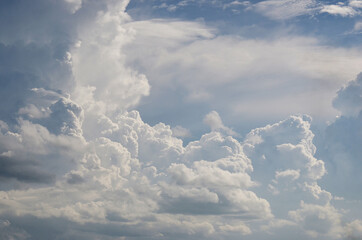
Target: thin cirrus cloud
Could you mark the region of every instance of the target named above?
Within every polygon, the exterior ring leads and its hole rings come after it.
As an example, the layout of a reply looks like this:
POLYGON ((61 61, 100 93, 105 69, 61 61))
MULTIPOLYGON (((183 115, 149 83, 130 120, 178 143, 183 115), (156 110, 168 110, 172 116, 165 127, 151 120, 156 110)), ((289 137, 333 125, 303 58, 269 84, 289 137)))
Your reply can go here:
POLYGON ((305 15, 314 15, 323 13, 327 13, 331 15, 346 17, 351 17, 355 16, 360 15, 361 1, 355 1, 351 0, 347 3, 341 2, 336 3, 338 4, 328 4, 322 1, 310 0, 304 0, 300 1, 290 0, 285 1, 275 0, 265 0, 251 5, 246 9, 251 9, 269 18, 276 20, 285 20, 305 15))
MULTIPOLYGON (((317 155, 311 117, 307 115, 293 115, 265 126, 253 129, 243 138, 225 124, 217 111, 208 111, 203 122, 210 127, 210 131, 201 135, 197 140, 186 143, 180 138, 190 136, 190 131, 182 126, 173 127, 161 122, 151 126, 142 119, 142 113, 132 109, 154 92, 161 93, 165 86, 182 90, 187 101, 212 101, 212 96, 218 94, 221 106, 226 106, 226 100, 237 101, 232 97, 222 100, 225 93, 224 84, 236 83, 240 76, 269 76, 276 81, 260 87, 271 90, 276 83, 286 87, 291 84, 285 80, 292 74, 286 70, 281 76, 277 72, 287 65, 292 73, 305 72, 291 82, 296 85, 304 76, 324 82, 328 76, 336 75, 331 81, 330 92, 355 74, 360 59, 354 49, 328 48, 309 38, 292 38, 288 41, 245 40, 234 36, 217 36, 217 32, 200 22, 170 20, 168 25, 164 20, 134 22, 125 11, 128 1, 46 1, 38 0, 31 5, 26 1, 4 3, 20 19, 4 14, 0 17, 14 20, 7 29, 18 28, 1 36, 1 61, 4 65, 0 69, 2 95, 0 130, 0 239, 239 239, 241 235, 247 239, 307 239, 352 239, 361 236, 361 221, 335 205, 336 195, 320 182, 328 176, 328 162, 317 155), (297 68, 304 50, 311 59, 326 59, 334 55, 347 62, 348 70, 341 71, 336 62, 320 64, 318 68, 308 64, 297 68), (239 64, 227 64, 221 60, 225 56, 222 49, 239 64), (37 21, 26 9, 42 10, 37 21), (283 60, 275 65, 271 64, 277 53, 283 60), (181 82, 180 71, 190 78, 181 82), (327 76, 327 68, 334 71, 327 76), (27 31, 29 26, 36 32, 27 31)), ((348 121, 355 121, 355 127, 359 128, 360 105, 352 100, 360 96, 360 76, 339 91, 334 105, 348 121)), ((251 81, 242 82, 239 88, 264 93, 251 81)), ((337 120, 328 127, 328 135, 341 130, 342 124, 337 120)), ((329 138, 328 144, 340 144, 339 139, 329 138)), ((158 102, 170 100, 165 98, 152 102, 156 111, 158 102)))
POLYGON ((257 3, 253 3, 253 1, 214 1, 210 2, 204 1, 197 2, 193 1, 186 1, 178 1, 169 4, 164 2, 158 5, 156 0, 154 8, 165 9, 170 12, 174 12, 188 6, 210 6, 214 8, 218 8, 231 10, 233 14, 241 14, 247 11, 254 11, 268 18, 279 21, 283 21, 302 16, 312 16, 324 13, 337 16, 346 17, 352 17, 360 15, 360 10, 362 7, 362 2, 358 0, 351 0, 332 4, 325 1, 311 0, 270 0, 258 1, 257 3))

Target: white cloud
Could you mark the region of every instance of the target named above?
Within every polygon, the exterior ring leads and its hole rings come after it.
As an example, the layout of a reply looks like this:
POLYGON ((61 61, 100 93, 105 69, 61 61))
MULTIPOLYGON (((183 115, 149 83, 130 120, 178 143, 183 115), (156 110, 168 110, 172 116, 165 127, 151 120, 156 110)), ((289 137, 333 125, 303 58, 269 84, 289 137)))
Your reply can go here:
POLYGON ((340 15, 344 17, 351 16, 353 16, 357 14, 357 13, 353 8, 349 6, 331 5, 326 5, 321 9, 321 13, 328 13, 332 15, 340 15))
POLYGON ((177 126, 171 129, 174 137, 179 137, 183 138, 192 136, 191 135, 191 133, 188 129, 181 127, 183 126, 177 126))
POLYGON ((231 225, 223 225, 219 227, 220 229, 221 230, 227 233, 234 232, 240 233, 240 234, 244 235, 248 235, 252 233, 252 232, 249 227, 244 224, 243 222, 241 222, 231 225))
POLYGON ((356 8, 362 8, 362 1, 360 0, 349 0, 349 6, 356 8))
MULTIPOLYGON (((323 161, 316 158, 309 116, 293 116, 274 124, 252 130, 242 143, 232 137, 235 133, 224 125, 216 110, 206 115, 204 121, 212 130, 184 146, 182 140, 174 136, 187 136, 188 131, 180 127, 172 128, 162 122, 152 126, 143 121, 139 112, 129 110, 149 93, 150 86, 146 77, 129 66, 126 57, 146 62, 153 58, 152 64, 144 66, 146 70, 169 71, 168 75, 160 78, 157 84, 176 87, 177 91, 181 83, 180 72, 185 85, 187 101, 211 99, 217 96, 221 106, 225 107, 226 89, 221 89, 226 82, 233 88, 237 82, 244 82, 238 89, 259 90, 258 84, 252 84, 255 79, 240 81, 250 76, 265 77, 261 89, 271 85, 278 89, 284 80, 278 80, 279 73, 287 62, 296 68, 295 72, 310 71, 291 82, 296 83, 305 76, 322 81, 340 71, 342 66, 325 75, 332 65, 324 66, 303 65, 298 59, 306 52, 314 57, 347 56, 353 64, 359 63, 358 51, 353 54, 345 49, 333 50, 321 47, 314 40, 298 38, 276 41, 245 40, 232 36, 214 37, 214 31, 200 23, 161 20, 133 22, 124 11, 129 1, 51 1, 50 16, 41 16, 34 33, 25 32, 28 22, 19 28, 19 33, 10 32, 8 37, 1 37, 0 54, 13 54, 14 58, 6 61, 0 71, 6 84, 2 91, 3 102, 0 125, 0 218, 0 239, 125 239, 129 237, 141 239, 238 239, 241 235, 252 235, 260 225, 267 224, 264 230, 296 225, 282 218, 300 199, 321 202, 332 195, 316 183, 326 172, 323 161), (63 34, 54 36, 46 30, 54 28, 54 21, 63 34), (270 196, 267 187, 272 186, 280 192, 279 196, 270 196), (283 59, 280 63, 273 65, 275 53, 283 59), (260 63, 258 69, 250 67, 256 62, 260 63), (135 46, 142 46, 137 50, 143 57, 135 53, 135 46), (188 76, 184 70, 195 68, 188 76), (20 79, 15 85, 9 80, 20 79), (16 104, 6 107, 14 99, 16 104), (169 66, 178 66, 179 72, 169 66), (229 54, 228 62, 222 59, 229 54), (258 72, 266 67, 265 72, 258 72)), ((340 234, 340 213, 328 203, 324 205, 302 204, 301 209, 289 212, 292 219, 314 236, 340 234), (315 228, 309 225, 309 218, 322 225, 315 228)), ((353 222, 346 227, 353 237, 359 230, 359 222, 353 222)), ((353 66, 339 76, 345 76, 349 70, 357 68, 353 66)), ((21 8, 27 9, 28 3, 22 2, 21 8)), ((283 76, 287 79, 290 75, 284 71, 283 76)), ((20 27, 21 20, 13 25, 20 27)), ((35 1, 35 7, 42 3, 35 1)))
MULTIPOLYGON (((143 69, 153 89, 149 97, 144 99, 144 103, 153 103, 152 116, 156 115, 155 111, 159 112, 170 111, 178 119, 182 117, 181 113, 185 107, 191 112, 199 111, 200 107, 211 108, 238 119, 280 119, 292 114, 307 113, 322 119, 334 117, 337 113, 330 104, 341 84, 352 78, 359 72, 362 61, 360 49, 334 48, 324 46, 315 38, 292 37, 288 36, 274 40, 260 40, 245 39, 235 36, 221 36, 212 38, 212 32, 205 26, 199 23, 181 22, 146 21, 127 24, 131 28, 135 28, 137 32, 134 40, 125 50, 128 65, 143 69), (166 97, 169 102, 174 102, 171 107, 163 102, 166 97), (196 28, 203 34, 196 34, 196 28), (178 105, 182 110, 175 110, 178 105), (157 106, 163 106, 160 111, 157 106)), ((140 105, 144 114, 151 114, 147 108, 140 105)))
POLYGON ((68 5, 71 12, 71 13, 75 14, 74 13, 80 9, 82 4, 82 0, 64 0, 68 5))
POLYGON ((351 240, 358 239, 362 239, 362 221, 360 220, 354 220, 346 225, 345 228, 346 239, 351 240))
POLYGON ((51 113, 46 117, 39 120, 35 119, 34 122, 21 118, 18 119, 18 124, 15 131, 5 124, 1 126, 0 141, 2 146, 0 152, 7 154, 1 156, 2 169, 1 176, 7 181, 3 181, 3 187, 15 180, 24 183, 28 182, 51 183, 77 165, 73 159, 81 157, 85 148, 85 142, 82 133, 81 125, 82 119, 82 109, 70 100, 65 98, 61 98, 49 104, 48 108, 51 113))
POLYGON ((343 231, 341 223, 341 214, 333 206, 329 205, 317 205, 307 204, 303 202, 301 204, 301 208, 295 211, 290 211, 289 214, 291 218, 299 224, 301 228, 305 229, 312 237, 317 238, 323 236, 327 236, 333 239, 341 239, 343 231))
POLYGON ((233 130, 225 126, 222 121, 219 115, 216 111, 212 111, 206 115, 203 120, 204 123, 210 127, 212 131, 224 131, 226 134, 231 135, 238 135, 233 130))
MULTIPOLYGON (((75 158, 73 167, 59 175, 54 186, 2 192, 1 202, 6 208, 6 213, 16 211, 18 216, 32 215, 41 218, 63 218, 78 224, 105 223, 115 220, 120 228, 127 227, 122 222, 126 221, 135 225, 140 219, 152 216, 159 219, 150 221, 148 229, 155 234, 168 233, 164 218, 168 219, 167 214, 180 214, 169 226, 173 226, 175 234, 184 231, 188 234, 212 234, 216 223, 195 224, 192 222, 202 220, 197 217, 198 213, 213 215, 227 226, 218 228, 223 232, 231 226, 223 215, 233 214, 242 219, 263 219, 271 216, 270 207, 267 201, 247 189, 254 185, 248 174, 252 169, 250 161, 242 152, 240 144, 231 137, 223 137, 220 133, 214 132, 203 136, 201 140, 193 142, 183 149, 181 141, 172 137, 172 132, 168 126, 158 125, 151 127, 143 122, 135 111, 118 116, 118 130, 104 131, 96 140, 87 142, 83 157, 67 152, 75 158), (126 132, 119 134, 119 130, 127 128, 126 132), (189 215, 192 219, 182 219, 189 215)), ((247 226, 239 227, 229 231, 240 231, 246 234, 251 233, 247 226)), ((138 225, 133 229, 128 230, 135 233, 140 230, 138 225)), ((49 145, 48 139, 42 139, 43 144, 49 145)), ((39 150, 41 146, 39 144, 31 148, 39 150)), ((115 127, 108 123, 106 126, 115 127)), ((99 126, 105 122, 98 122, 99 126)))
POLYGON ((310 0, 305 0, 301 1, 291 0, 284 1, 280 0, 265 0, 252 5, 248 8, 260 13, 265 16, 275 20, 286 20, 300 16, 305 15, 311 15, 319 13, 327 13, 333 15, 338 15, 344 17, 352 17, 360 14, 359 8, 362 8, 362 2, 358 0, 350 0, 346 5, 343 1, 336 4, 326 4, 322 1, 310 0))
POLYGON ((361 96, 362 88, 362 73, 360 73, 354 81, 351 81, 343 87, 337 92, 338 96, 334 99, 333 104, 334 107, 341 111, 342 115, 347 116, 357 116, 360 112, 362 109, 362 94, 361 96))
POLYGON ((362 136, 360 131, 362 122, 362 101, 361 97, 362 89, 362 76, 360 73, 355 80, 351 81, 341 88, 337 93, 337 95, 333 102, 333 106, 339 110, 341 114, 335 121, 328 126, 322 139, 320 150, 321 154, 330 162, 329 167, 330 174, 325 177, 330 184, 330 188, 340 196, 344 196, 344 194, 348 194, 350 199, 360 199, 360 193, 354 191, 347 193, 346 185, 353 189, 361 179, 358 170, 362 167, 360 159, 362 152, 360 145, 362 140, 362 136), (344 176, 355 176, 348 179, 344 176))
POLYGON ((247 7, 248 6, 251 4, 249 1, 241 1, 243 2, 237 1, 231 1, 233 2, 225 3, 222 8, 225 9, 229 8, 233 8, 241 6, 247 7))
POLYGON ((276 179, 290 178, 291 180, 295 180, 299 178, 300 176, 300 171, 296 170, 288 169, 284 171, 276 171, 275 176, 276 179))
POLYGON ((82 44, 72 50, 72 57, 74 77, 77 84, 76 94, 83 94, 77 99, 83 107, 90 104, 88 99, 81 99, 85 95, 92 95, 97 102, 99 107, 102 103, 101 111, 114 111, 119 108, 126 109, 137 104, 141 97, 149 94, 150 87, 145 76, 132 69, 125 67, 124 62, 126 60, 121 48, 132 39, 133 31, 124 29, 121 24, 127 22, 130 18, 124 11, 128 1, 121 1, 116 3, 108 3, 107 11, 98 13, 97 17, 83 24, 78 37, 82 44))
POLYGON ((362 29, 362 22, 360 21, 359 21, 355 23, 354 27, 354 31, 361 31, 362 29))
POLYGON ((313 196, 317 199, 323 199, 324 202, 327 203, 332 199, 332 194, 325 190, 322 190, 320 186, 315 182, 314 182, 310 184, 306 183, 304 183, 304 186, 307 191, 310 191, 313 196))
POLYGON ((272 206, 283 204, 278 208, 272 208, 276 218, 280 217, 286 209, 292 210, 297 207, 301 199, 310 202, 324 204, 330 202, 332 195, 328 191, 324 190, 316 182, 326 174, 325 162, 315 158, 316 147, 313 143, 314 134, 310 129, 311 118, 308 116, 292 116, 287 119, 265 127, 252 130, 246 137, 243 144, 243 149, 246 154, 252 161, 254 171, 252 175, 255 181, 260 183, 259 189, 268 200, 272 206))
POLYGON ((268 0, 266 1, 262 1, 257 3, 252 6, 256 11, 270 18, 278 20, 283 20, 303 15, 310 14, 316 11, 318 6, 317 1, 313 0, 304 0, 300 1, 296 0, 268 0))

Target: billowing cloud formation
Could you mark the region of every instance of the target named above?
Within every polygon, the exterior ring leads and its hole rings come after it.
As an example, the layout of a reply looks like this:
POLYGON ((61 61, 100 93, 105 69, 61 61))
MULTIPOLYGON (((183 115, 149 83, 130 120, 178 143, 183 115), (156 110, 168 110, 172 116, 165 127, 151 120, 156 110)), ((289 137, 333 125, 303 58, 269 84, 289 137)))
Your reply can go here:
POLYGON ((341 222, 340 218, 341 216, 335 208, 329 205, 324 206, 316 205, 306 204, 302 202, 301 205, 301 209, 294 211, 289 212, 289 215, 304 229, 305 229, 310 236, 315 237, 326 235, 334 239, 341 239, 343 230, 341 226, 341 222))
MULTIPOLYGON (((199 138, 186 144, 176 136, 187 136, 187 129, 180 127, 172 128, 162 122, 152 126, 143 121, 139 112, 130 109, 149 93, 150 86, 146 77, 126 65, 124 49, 136 36, 132 26, 147 33, 147 26, 158 26, 154 33, 162 27, 173 29, 165 40, 171 48, 200 39, 211 39, 215 36, 203 24, 178 21, 165 25, 163 21, 130 23, 132 21, 125 11, 128 1, 39 1, 31 3, 21 1, 7 5, 16 15, 24 14, 25 23, 4 12, 1 18, 12 19, 17 31, 0 36, 1 69, 0 156, 0 239, 238 239, 242 235, 253 239, 270 234, 274 237, 291 238, 283 229, 290 227, 298 230, 300 239, 306 236, 318 238, 359 238, 361 230, 360 219, 342 224, 342 212, 332 205, 333 194, 321 187, 319 182, 327 173, 325 162, 317 158, 310 117, 306 115, 296 115, 271 125, 252 130, 243 141, 238 141, 234 132, 224 125, 219 114, 215 110, 205 116, 204 121, 212 130, 199 138), (24 8, 40 11, 37 20, 24 8), (33 25, 38 26, 33 33, 27 29, 33 25), (186 36, 179 27, 188 26, 186 36)), ((336 103, 341 102, 340 106, 350 105, 343 92, 358 92, 358 85, 351 84, 339 92, 336 103)), ((209 82, 217 87, 220 82, 215 79, 209 82)), ((197 95, 193 97, 208 97, 208 93, 197 95)))
MULTIPOLYGON (((61 128, 53 134, 44 127, 29 121, 19 123, 21 130, 17 133, 6 131, 2 137, 7 142, 15 135, 21 142, 15 154, 29 153, 34 149, 38 150, 33 158, 40 159, 51 158, 52 162, 37 162, 34 168, 47 174, 54 173, 53 182, 41 181, 49 184, 42 187, 2 192, 1 202, 4 207, 0 213, 13 215, 15 210, 22 216, 31 215, 41 219, 46 218, 59 218, 81 224, 109 224, 124 228, 129 228, 130 234, 135 234, 144 227, 137 224, 141 219, 152 234, 170 234, 162 226, 169 221, 170 214, 178 214, 173 216, 174 220, 168 223, 179 231, 192 233, 209 234, 215 231, 222 231, 231 227, 233 222, 223 225, 229 215, 242 219, 263 219, 271 217, 269 203, 247 189, 256 184, 251 179, 249 174, 252 170, 251 161, 243 153, 241 144, 231 137, 226 137, 217 131, 205 135, 198 141, 192 142, 183 148, 181 140, 172 137, 172 131, 168 126, 161 124, 151 127, 143 122, 137 112, 130 112, 118 116, 116 122, 99 121, 98 129, 102 129, 100 135, 92 141, 85 143, 82 137, 69 130, 81 116, 72 113, 72 121, 64 121, 61 128), (214 216, 219 224, 199 216, 200 214, 214 216), (32 141, 28 140, 30 131, 41 139, 32 141), (202 225, 187 226, 195 222, 205 221, 202 225), (56 174, 53 169, 57 169, 60 174, 56 174), (62 152, 57 154, 54 149, 62 152), (180 226, 186 220, 186 225, 180 226), (68 158, 69 164, 65 164, 68 158)), ((27 158, 14 167, 20 174, 12 173, 8 168, 2 168, 8 177, 21 181, 29 180, 22 175, 26 174, 41 179, 46 177, 25 167, 33 162, 27 158)), ((70 103, 61 113, 56 106, 63 104, 67 100, 61 99, 52 104, 50 109, 56 109, 57 116, 67 116, 75 106, 70 103)), ((12 154, 14 150, 10 147, 1 155, 8 155, 9 163, 18 156, 12 154)), ((235 229, 247 233, 251 232, 247 226, 235 229)), ((51 118, 54 112, 48 116, 51 118)))
POLYGON ((212 131, 220 131, 224 132, 229 135, 238 135, 233 130, 225 126, 222 121, 219 115, 216 111, 212 111, 206 115, 203 121, 204 121, 204 123, 210 127, 212 131))
MULTIPOLYGON (((335 190, 340 194, 342 194, 346 185, 353 187, 358 185, 362 179, 361 179, 360 174, 357 173, 362 166, 361 158, 362 152, 360 145, 362 138, 362 104, 361 100, 362 88, 362 76, 360 73, 355 80, 351 81, 339 90, 336 97, 333 102, 333 105, 341 112, 341 116, 337 118, 334 122, 327 127, 323 142, 324 146, 320 151, 330 160, 330 169, 332 174, 328 176, 328 180, 334 183, 335 190)), ((352 199, 361 197, 357 192, 352 192, 348 194, 352 199)))

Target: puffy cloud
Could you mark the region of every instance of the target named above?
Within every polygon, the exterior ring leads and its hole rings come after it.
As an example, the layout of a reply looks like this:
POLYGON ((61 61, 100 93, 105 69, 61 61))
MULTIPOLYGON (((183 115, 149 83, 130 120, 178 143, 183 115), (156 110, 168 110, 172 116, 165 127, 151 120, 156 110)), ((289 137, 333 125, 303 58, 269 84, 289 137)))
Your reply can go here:
POLYGON ((307 204, 303 202, 301 204, 301 208, 295 211, 290 211, 289 214, 291 218, 299 224, 301 228, 305 229, 312 237, 327 236, 333 239, 341 239, 343 231, 341 224, 341 214, 332 206, 327 204, 323 206, 319 205, 307 204))
POLYGON ((89 107, 91 101, 90 96, 96 100, 99 111, 114 111, 118 109, 126 109, 137 104, 141 97, 149 94, 150 87, 145 76, 130 68, 125 67, 124 63, 125 59, 121 49, 131 40, 133 35, 132 31, 126 29, 121 25, 130 20, 129 16, 124 12, 129 1, 109 1, 105 7, 106 9, 99 11, 95 19, 90 19, 85 23, 81 24, 78 36, 79 44, 72 49, 72 67, 77 85, 75 92, 75 96, 79 96, 76 100, 83 106, 89 107))
POLYGON ((203 121, 206 124, 210 127, 212 131, 224 131, 229 135, 238 135, 233 130, 225 126, 222 121, 219 115, 216 111, 212 111, 206 115, 203 121))
POLYGON ((245 225, 245 224, 241 222, 238 222, 231 225, 223 225, 219 227, 220 229, 221 230, 227 233, 233 232, 240 233, 242 235, 248 235, 252 233, 249 227, 245 225))
POLYGON ((178 137, 184 138, 185 137, 189 137, 191 136, 191 132, 187 129, 183 127, 178 125, 178 126, 175 127, 171 129, 173 134, 173 136, 178 137))
POLYGON ((288 169, 284 171, 277 171, 275 175, 275 177, 278 181, 278 179, 289 178, 292 180, 295 180, 299 178, 300 176, 300 171, 288 169))
POLYGON ((286 209, 292 210, 296 208, 301 198, 303 200, 323 204, 330 202, 332 195, 327 191, 321 189, 317 182, 320 179, 326 174, 325 162, 315 158, 316 148, 313 142, 314 135, 310 128, 311 118, 305 115, 303 116, 292 116, 287 119, 265 127, 252 130, 246 137, 243 144, 243 149, 247 156, 252 160, 254 170, 253 175, 255 181, 260 183, 259 190, 260 195, 268 200, 273 207, 273 212, 276 217, 282 217, 286 209))
POLYGON ((360 220, 354 220, 346 225, 345 228, 346 239, 351 240, 357 240, 362 238, 362 221, 360 220))
POLYGON ((333 5, 326 5, 321 9, 321 13, 328 13, 332 15, 340 15, 344 17, 351 16, 353 16, 357 14, 357 13, 353 8, 349 6, 333 5))
MULTIPOLYGON (((85 146, 85 142, 82 135, 81 123, 82 109, 69 99, 58 96, 58 100, 51 101, 47 100, 48 106, 44 106, 49 110, 49 115, 38 119, 26 119, 29 113, 18 119, 18 124, 14 131, 6 123, 2 122, 1 127, 0 139, 1 145, 1 176, 8 180, 16 180, 24 182, 36 182, 47 183, 55 181, 55 177, 63 174, 76 166, 75 159, 81 156, 85 146)), ((2 187, 6 187, 8 181, 3 181, 2 187)))
MULTIPOLYGON (((107 0, 102 2, 90 0, 38 1, 31 6, 25 1, 8 5, 15 15, 25 14, 23 23, 1 10, 0 18, 13 19, 15 30, 0 38, 2 96, 0 131, 0 239, 125 239, 129 238, 146 239, 236 239, 243 235, 252 235, 261 224, 267 224, 265 230, 299 224, 314 236, 340 234, 340 213, 330 205, 331 194, 316 184, 326 173, 323 161, 315 157, 315 149, 309 116, 293 116, 278 123, 252 130, 241 143, 233 137, 235 133, 224 125, 218 113, 214 111, 206 115, 204 122, 210 126, 211 132, 202 135, 200 139, 185 144, 177 136, 186 136, 187 130, 179 127, 173 128, 161 122, 152 126, 143 121, 139 112, 130 110, 145 96, 149 94, 150 86, 146 77, 129 66, 127 59, 139 41, 149 40, 149 46, 167 43, 156 51, 152 48, 144 52, 144 61, 152 54, 158 70, 179 62, 181 71, 193 65, 197 72, 219 64, 224 53, 218 52, 214 55, 196 54, 201 46, 218 50, 217 46, 231 45, 225 51, 232 54, 238 45, 247 59, 244 63, 233 54, 231 66, 221 64, 219 75, 202 71, 204 81, 185 78, 188 101, 211 98, 224 82, 235 83, 240 77, 239 72, 225 70, 237 70, 242 62, 243 71, 248 71, 250 64, 262 57, 253 58, 247 50, 249 46, 265 50, 276 49, 267 47, 270 43, 236 39, 232 37, 214 37, 214 31, 201 23, 174 21, 166 22, 161 20, 133 22, 125 11, 128 1, 107 0), (313 204, 302 204, 301 209, 290 211, 300 199, 314 200, 313 204), (38 19, 34 19, 25 9, 36 9, 41 6, 38 19), (309 219, 325 225, 318 228, 308 225, 309 219), (177 55, 158 59, 158 50, 167 55, 171 52, 177 55), (288 211, 294 222, 283 219, 288 211), (273 189, 280 194, 272 195, 267 189, 273 189), (188 59, 182 58, 181 50, 188 55, 188 59), (288 206, 286 199, 292 201, 288 206)), ((353 237, 359 228, 358 222, 353 222, 346 227, 353 237)), ((168 69, 171 78, 177 78, 174 72, 168 69)), ((281 47, 286 41, 272 43, 281 47)), ((161 78, 166 87, 173 85, 161 78)), ((351 56, 353 62, 358 62, 360 58, 351 56)), ((310 72, 318 77, 319 70, 310 72)), ((283 53, 292 48, 283 48, 283 53)))
MULTIPOLYGON (((104 132, 103 136, 87 143, 85 154, 74 159, 76 164, 71 168, 59 175, 54 186, 1 192, 1 204, 6 207, 1 213, 13 215, 16 210, 18 216, 30 215, 39 218, 59 218, 79 224, 115 224, 121 228, 128 228, 133 235, 141 228, 137 223, 141 220, 148 225, 147 229, 153 234, 196 234, 208 235, 216 231, 237 231, 247 235, 251 230, 246 226, 231 227, 233 223, 228 223, 226 216, 231 214, 240 219, 263 219, 271 216, 269 203, 248 189, 254 185, 249 174, 252 169, 250 160, 243 154, 240 143, 231 137, 224 137, 221 133, 213 132, 205 135, 198 141, 192 142, 184 148, 181 141, 173 137, 170 128, 164 125, 150 126, 144 123, 136 112, 130 112, 119 116, 116 124, 120 129, 128 127, 130 135, 137 144, 134 149, 131 145, 121 144, 125 139, 116 139, 115 136, 127 137, 126 133, 120 135, 118 131, 104 132), (198 214, 215 216, 223 225, 219 226, 214 222, 202 221, 198 214), (174 230, 170 232, 164 227, 166 222, 174 230), (174 220, 170 221, 170 214, 173 214, 174 220), (216 155, 208 152, 212 150, 216 155)), ((125 236, 118 232, 116 236, 125 236)), ((85 232, 90 231, 87 226, 85 232)))

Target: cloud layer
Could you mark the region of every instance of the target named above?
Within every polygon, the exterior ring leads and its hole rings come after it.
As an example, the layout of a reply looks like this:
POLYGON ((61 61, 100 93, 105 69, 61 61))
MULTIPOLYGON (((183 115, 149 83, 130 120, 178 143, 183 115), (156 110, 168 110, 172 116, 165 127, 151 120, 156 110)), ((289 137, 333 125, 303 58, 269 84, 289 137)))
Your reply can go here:
MULTIPOLYGON (((211 128, 196 140, 185 143, 179 138, 190 136, 190 131, 182 126, 172 127, 161 122, 152 126, 143 121, 140 112, 131 109, 154 89, 157 94, 166 87, 183 90, 188 101, 212 101, 212 96, 219 96, 219 106, 226 106, 226 100, 238 111, 247 112, 256 106, 255 102, 268 100, 296 89, 288 85, 299 82, 302 77, 323 82, 326 76, 339 75, 332 82, 332 89, 341 82, 341 78, 353 74, 361 60, 358 53, 343 49, 331 49, 321 46, 312 39, 296 38, 271 42, 241 39, 234 36, 216 36, 217 32, 200 22, 152 20, 134 22, 125 11, 129 1, 77 1, 73 0, 55 1, 36 0, 31 5, 26 1, 1 3, 13 14, 1 10, 0 18, 10 20, 11 24, 0 23, 9 32, 0 35, 0 79, 1 83, 0 128, 0 239, 239 239, 241 235, 247 239, 288 239, 292 236, 298 239, 357 239, 361 236, 362 224, 358 217, 347 217, 344 210, 334 205, 334 199, 338 198, 320 183, 328 175, 327 162, 318 157, 309 115, 293 115, 269 125, 251 130, 244 138, 225 125, 217 111, 207 111, 202 121, 211 128), (322 60, 332 56, 338 56, 350 62, 350 68, 341 73, 339 67, 328 73, 338 62, 327 63, 315 68, 312 60, 309 65, 301 65, 299 60, 305 51, 322 60), (250 106, 235 104, 240 99, 232 97, 222 100, 227 87, 238 82, 238 92, 245 88, 255 92, 258 99, 251 97, 250 106), (288 89, 264 98, 257 86, 246 78, 250 76, 255 77, 267 76, 271 85, 280 84, 288 89), (282 72, 283 79, 277 73, 287 62, 290 70, 282 72), (283 82, 289 77, 288 71, 299 74, 290 82, 283 82), (137 69, 142 69, 153 78, 159 76, 158 80, 150 80, 137 69), (280 62, 274 63, 274 54, 280 55, 280 62), (232 61, 221 61, 228 53, 232 61), (257 68, 253 68, 255 62, 259 63, 257 68), (13 16, 24 16, 20 20, 13 16)), ((324 156, 335 153, 327 148, 338 146, 344 150, 337 153, 349 155, 353 168, 357 163, 360 132, 355 135, 342 134, 345 126, 360 130, 361 107, 359 102, 361 93, 361 75, 340 90, 333 104, 344 115, 327 127, 324 156)), ((350 1, 349 5, 358 6, 357 1, 350 1)), ((255 111, 269 108, 274 102, 255 111)), ((341 163, 333 157, 330 162, 341 163)))

